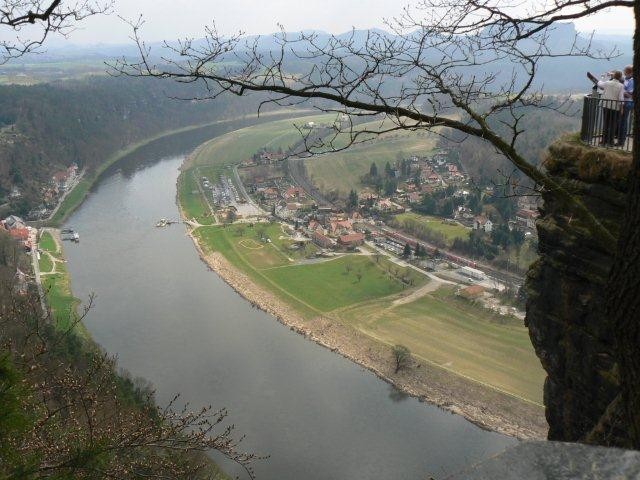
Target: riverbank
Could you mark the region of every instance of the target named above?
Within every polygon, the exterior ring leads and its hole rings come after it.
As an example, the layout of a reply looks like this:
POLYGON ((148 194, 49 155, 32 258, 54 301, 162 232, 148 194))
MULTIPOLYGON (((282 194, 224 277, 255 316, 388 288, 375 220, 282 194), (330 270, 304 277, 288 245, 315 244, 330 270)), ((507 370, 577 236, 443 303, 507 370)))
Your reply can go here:
MULTIPOLYGON (((546 424, 542 410, 539 406, 527 403, 508 395, 458 376, 434 365, 414 361, 410 367, 395 374, 390 346, 355 329, 321 315, 306 320, 291 306, 256 283, 233 265, 219 252, 206 252, 193 233, 194 229, 187 227, 190 236, 202 260, 239 294, 254 306, 274 316, 279 322, 315 342, 359 364, 403 392, 462 416, 480 427, 522 439, 541 439, 546 437, 546 424)), ((179 206, 182 217, 186 220, 181 206, 179 206)))
POLYGON ((54 325, 56 329, 64 332, 72 330, 80 339, 91 342, 90 334, 82 322, 82 314, 78 314, 77 310, 82 302, 73 295, 70 276, 66 267, 63 245, 59 229, 45 228, 39 232, 39 238, 37 246, 39 253, 38 267, 39 273, 37 277, 41 284, 39 291, 44 297, 43 301, 48 307, 49 321, 54 325))
POLYGON ((92 187, 108 168, 137 150, 163 138, 224 124, 243 120, 287 116, 293 113, 300 114, 310 113, 310 110, 278 110, 278 111, 249 115, 228 119, 223 119, 201 124, 192 125, 165 131, 132 144, 115 152, 111 155, 93 171, 85 173, 82 179, 66 195, 63 200, 57 208, 55 213, 49 220, 45 222, 46 226, 56 227, 61 225, 83 202, 92 187))

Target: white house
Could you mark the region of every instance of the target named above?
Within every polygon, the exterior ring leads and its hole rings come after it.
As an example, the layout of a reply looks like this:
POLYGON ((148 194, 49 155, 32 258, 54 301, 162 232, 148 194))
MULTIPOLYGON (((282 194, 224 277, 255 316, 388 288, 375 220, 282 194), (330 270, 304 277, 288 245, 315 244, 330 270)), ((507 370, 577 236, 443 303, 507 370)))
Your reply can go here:
POLYGON ((489 234, 492 230, 493 224, 490 219, 484 216, 475 216, 473 223, 473 229, 478 230, 482 230, 489 234))

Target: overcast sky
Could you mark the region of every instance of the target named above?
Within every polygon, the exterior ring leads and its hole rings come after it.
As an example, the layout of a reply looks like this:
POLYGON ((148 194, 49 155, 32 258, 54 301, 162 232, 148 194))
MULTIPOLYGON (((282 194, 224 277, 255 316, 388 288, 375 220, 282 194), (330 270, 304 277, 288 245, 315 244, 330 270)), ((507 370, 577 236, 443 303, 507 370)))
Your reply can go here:
MULTIPOLYGON (((143 14, 146 24, 142 34, 148 41, 202 36, 203 26, 215 20, 220 32, 227 34, 241 30, 250 34, 264 34, 276 31, 280 22, 288 31, 316 29, 334 33, 342 33, 354 27, 360 29, 384 26, 383 20, 399 14, 403 6, 413 0, 172 0, 116 0, 115 13, 131 20, 143 14)), ((129 29, 115 14, 108 17, 101 16, 86 21, 70 38, 71 43, 85 44, 90 43, 124 43, 128 41, 129 29)), ((633 15, 630 9, 623 8, 581 21, 578 25, 579 30, 611 34, 630 34, 633 28, 633 15)))

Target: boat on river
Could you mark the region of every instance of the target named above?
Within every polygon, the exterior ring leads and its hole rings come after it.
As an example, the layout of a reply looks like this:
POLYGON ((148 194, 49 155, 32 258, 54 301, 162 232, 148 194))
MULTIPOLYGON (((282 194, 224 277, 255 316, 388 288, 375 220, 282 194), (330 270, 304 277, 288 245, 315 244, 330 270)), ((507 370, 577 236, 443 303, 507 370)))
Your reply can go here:
POLYGON ((169 220, 165 218, 161 218, 156 224, 155 226, 159 228, 169 226, 175 223, 179 223, 177 221, 173 220, 169 220))
POLYGON ((72 229, 63 229, 65 230, 61 230, 61 238, 62 240, 71 241, 78 243, 80 238, 78 232, 72 229))

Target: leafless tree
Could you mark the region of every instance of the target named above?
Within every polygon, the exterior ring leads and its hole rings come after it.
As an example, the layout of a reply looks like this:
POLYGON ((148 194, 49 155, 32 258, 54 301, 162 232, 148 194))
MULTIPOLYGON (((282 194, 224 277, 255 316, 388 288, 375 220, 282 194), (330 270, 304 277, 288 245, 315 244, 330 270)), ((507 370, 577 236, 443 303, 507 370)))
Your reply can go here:
MULTIPOLYGON (((420 0, 387 24, 392 33, 369 32, 363 42, 358 39, 358 31, 347 37, 279 33, 270 41, 275 48, 262 48, 262 38, 248 40, 240 35, 224 37, 212 26, 203 41, 186 40, 165 45, 162 52, 152 52, 140 37, 141 22, 133 25, 133 37, 138 44, 140 59, 136 62, 121 61, 113 65, 115 73, 201 83, 209 90, 206 98, 213 99, 224 93, 243 95, 253 92, 270 92, 269 102, 285 106, 309 101, 318 109, 338 115, 334 134, 321 140, 314 137, 309 149, 317 152, 343 148, 374 135, 401 130, 439 131, 444 127, 487 141, 535 184, 534 190, 551 193, 594 238, 602 249, 615 250, 616 259, 610 274, 606 319, 614 329, 622 390, 605 415, 621 417, 629 436, 629 446, 640 448, 640 324, 640 283, 640 168, 639 121, 634 124, 634 152, 625 217, 618 238, 597 219, 574 192, 570 183, 549 176, 544 170, 527 161, 517 142, 522 132, 522 119, 528 108, 558 108, 557 101, 544 95, 535 79, 544 59, 571 57, 609 58, 617 53, 596 51, 590 40, 577 37, 563 45, 552 44, 553 34, 561 22, 588 17, 611 8, 626 8, 640 19, 640 3, 629 0, 551 0, 513 4, 503 0, 420 0), (378 128, 357 125, 355 119, 380 118, 378 128), (301 72, 288 68, 292 60, 306 62, 307 69, 301 72)), ((634 47, 634 78, 640 77, 640 31, 637 19, 634 47)), ((640 118, 638 91, 634 93, 635 118, 640 118)))
POLYGON ((74 330, 88 312, 73 318, 66 330, 55 327, 50 317, 43 318, 36 296, 16 295, 9 284, 2 292, 0 304, 0 394, 3 410, 0 420, 2 439, 0 443, 0 477, 8 479, 67 478, 117 479, 198 479, 211 478, 211 464, 204 456, 214 449, 243 467, 253 479, 252 462, 260 457, 239 451, 239 441, 227 419, 227 412, 206 407, 193 411, 179 404, 179 397, 175 397, 166 407, 156 407, 151 390, 123 387, 122 377, 116 376, 114 359, 79 340, 74 330))
POLYGON ((37 51, 52 33, 65 36, 72 32, 77 23, 91 16, 109 12, 113 4, 113 0, 1 0, 0 5, 0 35, 4 38, 0 42, 0 64, 5 63, 11 59, 19 57, 27 53, 37 51), (14 36, 8 32, 13 32, 14 36))
POLYGON ((314 152, 341 149, 379 134, 402 130, 440 130, 446 127, 486 140, 540 187, 555 192, 562 201, 568 204, 602 242, 608 245, 614 240, 612 235, 569 189, 528 161, 518 149, 518 138, 522 132, 521 121, 527 109, 533 107, 564 110, 569 104, 544 96, 535 80, 540 64, 544 59, 581 56, 609 58, 616 53, 596 51, 590 41, 576 36, 569 45, 551 47, 549 43, 555 22, 582 16, 615 6, 633 6, 631 1, 600 2, 560 1, 542 5, 517 17, 508 15, 510 8, 501 0, 466 1, 424 0, 387 23, 392 34, 372 31, 360 42, 356 31, 349 37, 323 36, 314 33, 290 35, 283 31, 269 40, 276 48, 265 49, 262 37, 248 39, 240 34, 229 37, 222 36, 215 27, 207 28, 204 41, 187 40, 165 44, 162 52, 152 52, 141 38, 141 21, 131 25, 140 56, 137 62, 120 61, 111 66, 118 74, 174 79, 178 81, 203 83, 209 93, 204 97, 213 99, 224 93, 243 95, 253 92, 268 92, 272 95, 267 102, 288 106, 311 100, 319 110, 337 113, 334 133, 321 139, 301 131, 310 141, 306 148, 314 152), (309 67, 303 72, 294 72, 287 68, 293 60, 305 62, 309 67), (358 126, 362 117, 380 119, 378 127, 358 126), (578 9, 581 13, 565 13, 578 9))

